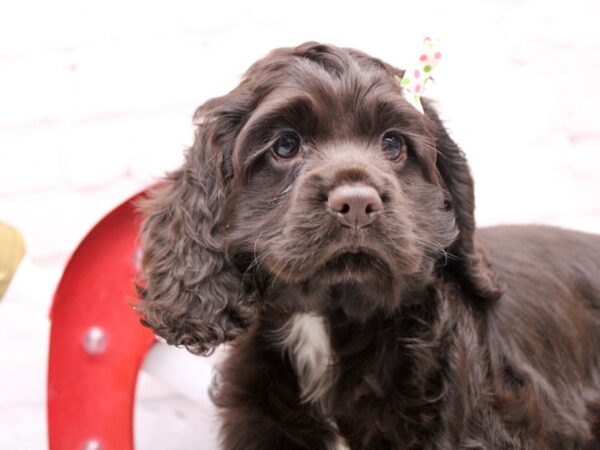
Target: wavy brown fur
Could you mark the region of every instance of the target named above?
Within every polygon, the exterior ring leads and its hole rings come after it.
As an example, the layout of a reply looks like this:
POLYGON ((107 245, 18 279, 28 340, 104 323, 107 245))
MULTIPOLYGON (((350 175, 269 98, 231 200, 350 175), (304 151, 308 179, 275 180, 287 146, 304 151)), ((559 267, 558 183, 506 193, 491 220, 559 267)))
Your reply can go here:
POLYGON ((423 116, 405 102, 393 77, 403 72, 355 50, 307 42, 299 47, 276 50, 250 68, 237 88, 227 95, 209 101, 196 111, 196 139, 182 168, 172 173, 144 204, 143 259, 139 308, 144 323, 169 343, 206 355, 219 343, 231 341, 229 358, 221 368, 214 397, 222 413, 222 445, 225 450, 280 449, 524 449, 598 449, 598 414, 600 406, 600 237, 545 227, 498 227, 475 231, 473 183, 464 154, 451 139, 428 100, 423 116), (284 346, 281 337, 299 313, 318 314, 330 339, 332 383, 317 401, 302 401, 294 352, 284 346), (361 184, 376 190, 384 206, 373 225, 357 231, 341 226, 327 208, 328 192, 342 184, 361 184), (299 155, 287 161, 278 160, 270 150, 283 131, 293 130, 303 139, 299 155), (382 151, 381 136, 392 128, 408 142, 407 158, 391 161, 382 151))

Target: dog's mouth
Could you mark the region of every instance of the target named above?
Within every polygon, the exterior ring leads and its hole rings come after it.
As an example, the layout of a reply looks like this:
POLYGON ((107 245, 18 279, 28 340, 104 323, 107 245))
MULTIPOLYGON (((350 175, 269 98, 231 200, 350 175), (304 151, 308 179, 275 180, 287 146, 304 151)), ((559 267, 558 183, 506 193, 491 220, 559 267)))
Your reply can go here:
POLYGON ((316 271, 317 275, 328 278, 332 282, 358 282, 371 281, 378 278, 392 278, 393 274, 390 265, 383 258, 371 251, 362 249, 350 250, 345 249, 335 253, 321 266, 316 271))

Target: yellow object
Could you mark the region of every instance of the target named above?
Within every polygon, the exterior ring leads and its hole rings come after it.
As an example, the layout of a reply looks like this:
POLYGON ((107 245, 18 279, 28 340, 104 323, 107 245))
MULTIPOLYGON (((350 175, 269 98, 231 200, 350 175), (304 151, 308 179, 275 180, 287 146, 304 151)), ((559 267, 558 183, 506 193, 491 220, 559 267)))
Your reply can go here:
POLYGON ((0 301, 8 287, 9 283, 17 269, 25 253, 25 248, 23 240, 19 232, 12 227, 0 222, 0 301))

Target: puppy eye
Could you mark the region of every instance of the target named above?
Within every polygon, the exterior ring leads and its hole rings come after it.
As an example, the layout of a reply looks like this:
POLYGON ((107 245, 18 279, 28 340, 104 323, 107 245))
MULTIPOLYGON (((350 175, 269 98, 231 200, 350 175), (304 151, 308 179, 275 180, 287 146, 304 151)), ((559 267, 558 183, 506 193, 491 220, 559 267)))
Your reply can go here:
POLYGON ((287 159, 294 157, 297 154, 300 147, 300 139, 297 134, 292 132, 288 132, 278 139, 273 146, 272 149, 276 156, 280 158, 287 159))
POLYGON ((398 134, 394 132, 386 132, 382 138, 382 147, 388 158, 393 161, 397 161, 403 157, 407 150, 407 145, 403 137, 398 134))

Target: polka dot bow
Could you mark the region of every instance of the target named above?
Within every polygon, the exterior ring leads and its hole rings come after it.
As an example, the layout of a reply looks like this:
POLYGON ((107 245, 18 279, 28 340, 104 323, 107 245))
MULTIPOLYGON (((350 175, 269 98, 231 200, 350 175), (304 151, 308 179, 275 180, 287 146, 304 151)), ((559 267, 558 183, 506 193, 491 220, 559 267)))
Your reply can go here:
POLYGON ((402 79, 396 76, 396 78, 402 88, 402 94, 407 101, 420 112, 424 113, 421 102, 421 99, 426 83, 433 78, 431 75, 433 70, 437 65, 442 56, 439 50, 438 41, 428 36, 424 38, 423 47, 419 57, 418 63, 411 70, 406 70, 402 79))

